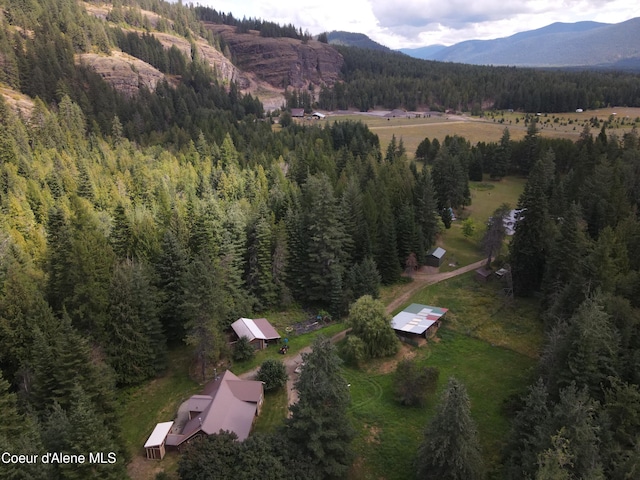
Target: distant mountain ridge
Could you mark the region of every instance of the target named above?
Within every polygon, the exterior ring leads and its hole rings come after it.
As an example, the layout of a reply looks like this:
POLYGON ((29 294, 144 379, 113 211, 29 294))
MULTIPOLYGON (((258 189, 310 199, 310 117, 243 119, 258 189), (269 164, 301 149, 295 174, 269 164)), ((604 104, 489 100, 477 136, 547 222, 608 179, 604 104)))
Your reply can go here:
POLYGON ((517 33, 511 36, 492 40, 472 40, 459 43, 448 47, 430 46, 417 49, 402 49, 401 52, 418 58, 441 61, 481 65, 507 65, 533 67, 604 67, 634 69, 640 68, 640 17, 616 24, 609 24, 594 22, 555 23, 539 29, 517 33))

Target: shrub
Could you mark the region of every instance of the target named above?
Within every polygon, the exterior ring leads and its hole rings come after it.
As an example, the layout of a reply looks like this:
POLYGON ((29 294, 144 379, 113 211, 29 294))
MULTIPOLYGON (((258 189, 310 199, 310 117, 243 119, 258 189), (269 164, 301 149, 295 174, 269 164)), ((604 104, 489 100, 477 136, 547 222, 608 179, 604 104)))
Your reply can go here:
POLYGON ((400 404, 410 406, 424 406, 429 396, 435 392, 437 386, 439 375, 439 370, 435 367, 420 367, 414 360, 404 359, 398 363, 393 381, 394 397, 400 404))
POLYGON ((255 354, 255 350, 246 336, 242 336, 236 343, 233 350, 233 361, 244 361, 253 358, 255 354))
POLYGON ((264 387, 267 391, 283 387, 287 384, 288 376, 284 362, 278 360, 269 359, 262 363, 257 375, 257 380, 264 382, 264 387))

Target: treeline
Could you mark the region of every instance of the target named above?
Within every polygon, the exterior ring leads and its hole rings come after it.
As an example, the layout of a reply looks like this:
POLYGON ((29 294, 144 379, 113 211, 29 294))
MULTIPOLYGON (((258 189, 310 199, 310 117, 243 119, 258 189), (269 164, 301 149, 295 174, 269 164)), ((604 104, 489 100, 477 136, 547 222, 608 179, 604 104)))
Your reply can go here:
POLYGON ((332 87, 324 87, 320 92, 318 104, 320 108, 331 110, 354 107, 364 111, 377 107, 390 109, 399 108, 414 110, 429 108, 435 111, 453 110, 479 112, 488 105, 497 109, 511 109, 529 112, 560 112, 573 111, 578 108, 599 108, 609 105, 640 106, 640 92, 638 88, 638 75, 614 72, 583 72, 549 71, 508 67, 475 66, 428 61, 411 58, 403 54, 340 46, 335 46, 344 57, 342 80, 332 87))
POLYGON ((640 375, 640 307, 638 292, 640 288, 640 224, 638 220, 640 143, 635 128, 621 138, 601 132, 596 138, 586 127, 575 147, 575 162, 566 162, 551 149, 541 148, 540 139, 529 144, 540 151, 518 205, 522 210, 509 251, 514 293, 521 296, 540 295, 548 338, 536 372, 538 379, 518 402, 513 419, 513 430, 505 450, 505 472, 507 478, 633 478, 640 467, 640 375))
POLYGON ((236 33, 247 33, 251 30, 258 31, 262 37, 278 38, 283 37, 307 41, 312 39, 312 35, 307 31, 303 33, 301 28, 296 28, 293 24, 281 25, 277 23, 260 19, 259 18, 245 17, 241 20, 236 18, 230 13, 223 13, 209 7, 197 6, 194 9, 197 19, 201 21, 233 26, 236 28, 236 33))

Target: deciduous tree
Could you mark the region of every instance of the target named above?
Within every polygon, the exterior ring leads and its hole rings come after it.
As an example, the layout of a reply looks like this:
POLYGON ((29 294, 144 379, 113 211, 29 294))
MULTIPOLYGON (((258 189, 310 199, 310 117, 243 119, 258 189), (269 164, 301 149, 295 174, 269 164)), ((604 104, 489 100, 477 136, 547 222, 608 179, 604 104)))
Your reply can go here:
POLYGON ((363 341, 366 356, 370 358, 376 358, 388 356, 395 354, 398 350, 399 346, 399 342, 391 325, 390 320, 390 316, 386 314, 384 304, 379 300, 375 300, 370 295, 366 295, 359 298, 351 307, 349 313, 348 324, 352 329, 351 334, 356 336, 363 341))

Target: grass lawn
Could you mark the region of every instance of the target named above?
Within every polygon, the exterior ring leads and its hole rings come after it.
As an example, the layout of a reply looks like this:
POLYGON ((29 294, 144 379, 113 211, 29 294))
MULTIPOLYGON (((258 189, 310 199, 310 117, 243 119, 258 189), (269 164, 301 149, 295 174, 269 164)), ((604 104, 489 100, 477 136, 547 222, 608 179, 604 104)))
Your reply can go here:
POLYGON ((538 305, 533 301, 516 299, 506 304, 500 282, 478 283, 472 272, 425 288, 415 294, 407 303, 421 303, 450 309, 436 338, 422 349, 404 346, 396 358, 369 362, 364 369, 345 368, 344 376, 351 385, 352 403, 349 411, 359 434, 354 445, 358 458, 351 470, 350 478, 354 480, 384 478, 389 480, 413 478, 412 462, 426 424, 433 414, 437 398, 432 398, 426 408, 412 408, 399 406, 392 398, 392 380, 396 362, 406 356, 414 356, 421 365, 438 367, 440 371, 439 392, 445 386, 449 376, 455 376, 466 385, 471 401, 472 414, 477 423, 484 457, 491 478, 500 478, 499 466, 501 450, 510 427, 502 410, 505 400, 522 391, 530 384, 543 339, 542 325, 538 319, 538 305))
POLYGON ((169 356, 168 369, 165 375, 142 385, 122 392, 119 399, 122 405, 122 417, 121 428, 126 447, 131 456, 144 455, 143 445, 157 423, 173 420, 179 406, 185 399, 199 391, 201 387, 198 383, 192 380, 189 374, 189 369, 192 361, 191 350, 186 347, 181 347, 170 351, 169 356))
POLYGON ((257 418, 253 429, 253 433, 272 433, 282 424, 288 413, 287 396, 287 389, 284 387, 275 391, 265 392, 265 398, 261 412, 257 418))
MULTIPOLYGON (((446 384, 449 376, 454 376, 464 383, 471 400, 472 415, 477 424, 484 459, 492 478, 499 478, 499 463, 501 450, 510 426, 502 413, 503 403, 513 395, 523 391, 530 382, 535 360, 510 350, 492 346, 488 343, 462 334, 444 327, 439 334, 440 340, 418 350, 415 357, 421 364, 438 367, 440 371, 439 392, 446 384)), ((426 425, 434 413, 437 398, 433 397, 425 408, 402 407, 394 401, 392 394, 392 373, 375 374, 373 365, 366 371, 345 368, 344 375, 351 386, 352 403, 349 411, 358 432, 354 445, 358 458, 351 470, 350 478, 355 480, 384 478, 388 480, 413 478, 414 473, 412 463, 426 425)))
POLYGON ((440 268, 441 272, 449 271, 482 259, 484 255, 480 247, 481 241, 486 229, 488 219, 496 209, 504 203, 509 204, 512 208, 516 208, 519 197, 524 189, 526 178, 507 177, 499 181, 469 182, 472 204, 457 212, 459 218, 452 223, 452 227, 442 233, 437 243, 447 250, 445 262, 440 268), (475 223, 475 233, 469 238, 464 237, 462 229, 462 221, 469 218, 475 223))
POLYGON ((535 300, 515 298, 508 301, 503 294, 503 284, 496 279, 488 283, 480 283, 476 281, 474 271, 428 287, 415 294, 407 304, 416 303, 448 308, 444 323, 450 330, 482 340, 492 345, 503 347, 533 359, 537 359, 543 342, 542 324, 539 318, 539 308, 535 300))

